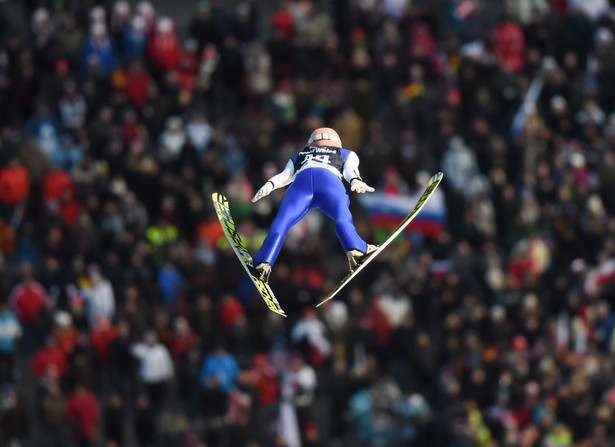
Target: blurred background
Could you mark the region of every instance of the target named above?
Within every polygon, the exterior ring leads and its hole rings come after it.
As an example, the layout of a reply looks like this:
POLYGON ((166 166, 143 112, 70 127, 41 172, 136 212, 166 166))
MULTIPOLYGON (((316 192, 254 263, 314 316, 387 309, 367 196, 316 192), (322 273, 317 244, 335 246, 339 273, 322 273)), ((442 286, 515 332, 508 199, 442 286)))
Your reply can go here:
POLYGON ((372 0, 190 1, 0 0, 0 446, 372 447, 605 447, 615 445, 615 293, 615 1, 602 0, 372 0), (350 198, 358 233, 376 244, 410 211, 433 172, 444 171, 443 183, 411 226, 336 298, 321 308, 314 307, 346 273, 347 261, 330 221, 315 211, 291 229, 269 281, 289 318, 268 311, 225 239, 209 198, 214 190, 228 196, 240 231, 254 254, 260 246, 285 190, 279 190, 254 205, 249 201, 257 189, 304 146, 312 129, 324 125, 337 129, 345 147, 358 152, 363 177, 377 192, 350 198))

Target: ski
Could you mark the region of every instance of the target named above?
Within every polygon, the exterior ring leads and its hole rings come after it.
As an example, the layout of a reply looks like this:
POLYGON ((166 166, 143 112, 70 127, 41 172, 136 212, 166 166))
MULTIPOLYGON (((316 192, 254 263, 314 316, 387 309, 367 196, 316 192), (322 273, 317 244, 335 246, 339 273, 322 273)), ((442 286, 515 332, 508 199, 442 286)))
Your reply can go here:
POLYGON ((241 237, 236 228, 235 223, 230 212, 228 199, 223 195, 217 193, 213 193, 212 198, 217 216, 223 229, 224 233, 241 263, 261 296, 270 310, 285 317, 286 315, 275 296, 268 283, 261 280, 256 271, 252 266, 252 258, 241 237))
POLYGON ((390 234, 384 242, 374 251, 364 256, 357 268, 349 272, 325 298, 316 305, 317 308, 334 297, 363 269, 399 235, 411 222, 415 218, 436 189, 439 185, 443 177, 443 172, 438 172, 430 178, 429 182, 424 192, 411 211, 390 234))

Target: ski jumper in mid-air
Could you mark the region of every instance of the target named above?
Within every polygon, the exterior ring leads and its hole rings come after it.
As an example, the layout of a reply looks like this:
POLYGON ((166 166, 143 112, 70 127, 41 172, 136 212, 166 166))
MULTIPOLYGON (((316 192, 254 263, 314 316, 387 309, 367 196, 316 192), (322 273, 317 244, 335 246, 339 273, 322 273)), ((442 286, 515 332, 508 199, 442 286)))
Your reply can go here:
POLYGON ((279 210, 271 226, 267 237, 253 260, 254 266, 263 280, 267 281, 273 266, 282 247, 284 239, 289 229, 304 217, 311 209, 318 208, 334 221, 336 234, 347 255, 351 269, 355 268, 365 254, 373 251, 378 247, 367 243, 358 235, 349 209, 350 199, 342 180, 343 178, 350 183, 352 191, 359 193, 374 192, 373 188, 364 183, 359 173, 359 159, 356 153, 342 147, 341 139, 334 129, 323 127, 313 131, 305 148, 289 160, 284 170, 267 181, 251 200, 255 202, 268 195, 274 190, 290 184, 280 204, 279 210))

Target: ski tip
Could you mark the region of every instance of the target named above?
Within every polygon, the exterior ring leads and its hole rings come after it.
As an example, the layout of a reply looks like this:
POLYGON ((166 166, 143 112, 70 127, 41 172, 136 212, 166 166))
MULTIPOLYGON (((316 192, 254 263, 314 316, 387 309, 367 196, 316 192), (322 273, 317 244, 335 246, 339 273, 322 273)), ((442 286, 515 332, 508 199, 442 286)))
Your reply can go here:
POLYGON ((221 204, 226 207, 228 207, 228 199, 222 194, 215 192, 213 193, 212 194, 212 201, 213 201, 215 205, 216 203, 221 204))
POLYGON ((431 184, 441 181, 441 180, 443 177, 443 172, 438 172, 432 176, 429 182, 431 184))

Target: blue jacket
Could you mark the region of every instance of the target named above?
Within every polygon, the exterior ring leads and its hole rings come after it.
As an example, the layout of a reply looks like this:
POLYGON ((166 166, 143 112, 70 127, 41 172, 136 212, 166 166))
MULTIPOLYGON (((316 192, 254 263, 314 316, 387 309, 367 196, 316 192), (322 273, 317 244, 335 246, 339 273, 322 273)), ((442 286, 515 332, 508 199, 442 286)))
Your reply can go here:
POLYGON ((160 268, 158 271, 157 278, 158 284, 163 300, 167 303, 171 303, 175 302, 178 291, 184 281, 183 277, 177 268, 170 269, 160 268))
POLYGON ((97 57, 100 62, 100 69, 103 74, 109 74, 113 71, 117 64, 117 57, 115 47, 111 38, 107 37, 102 43, 97 43, 92 37, 88 37, 83 44, 81 56, 81 67, 83 71, 87 71, 89 60, 93 57, 97 57))
POLYGON ((144 59, 147 43, 147 33, 138 31, 131 27, 127 27, 123 33, 122 46, 122 56, 124 60, 128 61, 134 58, 144 59))
POLYGON ((12 353, 15 348, 16 341, 21 335, 21 326, 17 318, 14 313, 9 311, 9 312, 0 315, 0 353, 5 354, 12 353))
POLYGON ((51 126, 55 130, 55 134, 58 135, 60 134, 60 126, 57 120, 54 116, 50 114, 45 116, 41 116, 37 114, 33 114, 28 120, 26 124, 26 132, 28 136, 36 138, 41 138, 41 129, 45 126, 51 126))
POLYGON ((205 387, 208 380, 213 376, 217 380, 218 386, 221 390, 227 393, 232 389, 237 379, 239 373, 239 369, 236 360, 232 355, 227 353, 221 356, 218 356, 212 353, 207 356, 204 361, 201 369, 199 381, 201 386, 205 387))

